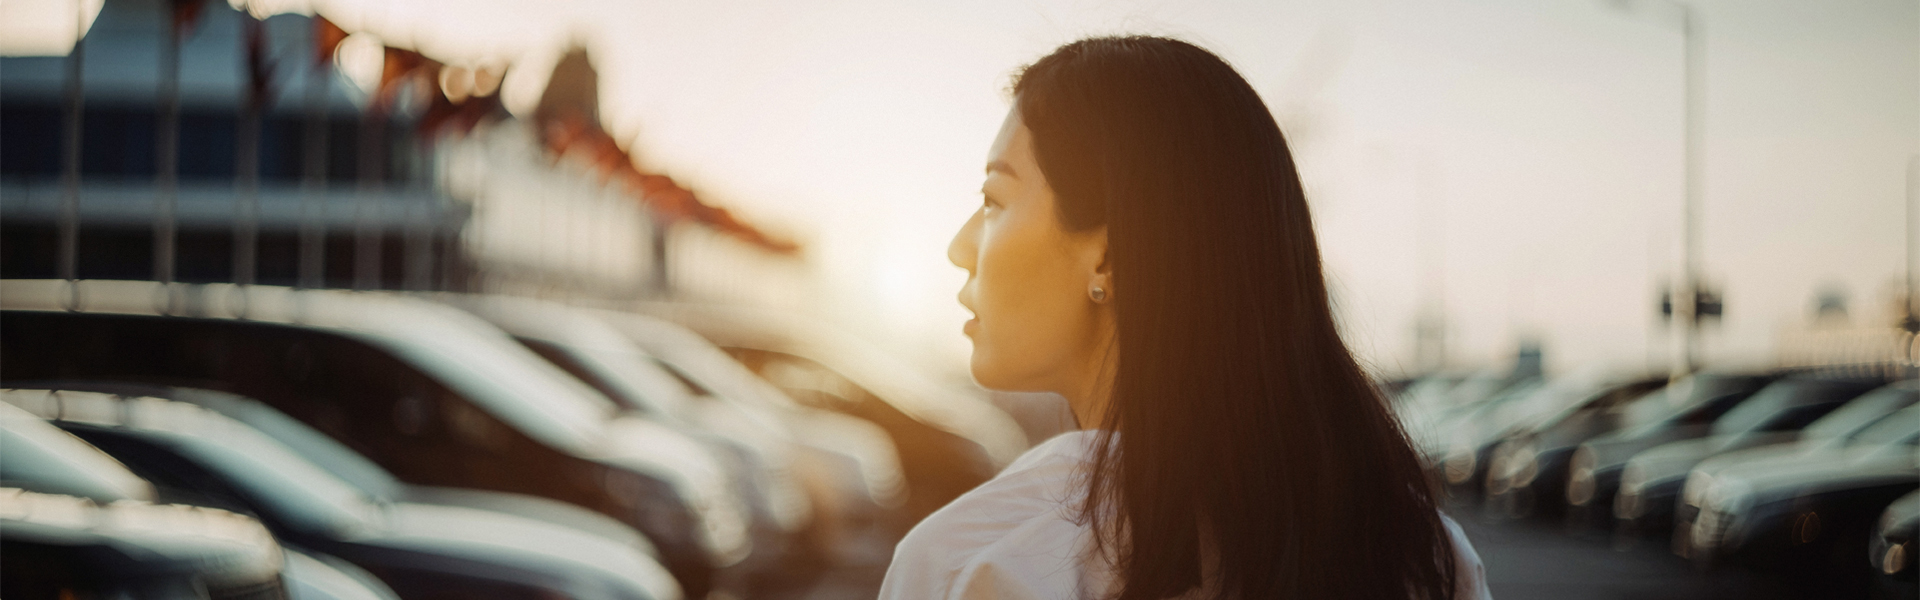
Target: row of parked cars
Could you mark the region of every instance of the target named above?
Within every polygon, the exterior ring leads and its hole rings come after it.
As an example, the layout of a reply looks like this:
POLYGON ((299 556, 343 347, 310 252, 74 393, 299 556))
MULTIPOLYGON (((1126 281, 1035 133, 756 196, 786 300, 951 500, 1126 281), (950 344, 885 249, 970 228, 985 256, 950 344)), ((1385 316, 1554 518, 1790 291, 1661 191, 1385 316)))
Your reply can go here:
POLYGON ((1403 382, 1394 398, 1405 427, 1454 501, 1478 505, 1489 517, 1560 520, 1573 535, 1609 535, 1617 547, 1656 542, 1703 569, 1750 569, 1782 580, 1807 598, 1916 597, 1916 540, 1920 532, 1920 386, 1908 365, 1888 364, 1771 371, 1706 371, 1683 378, 1592 373, 1547 378, 1496 373, 1440 374, 1403 382))
POLYGON ((774 315, 701 305, 655 304, 617 312, 518 298, 108 281, 0 280, 0 443, 0 597, 421 598, 736 598, 804 579, 837 562, 885 559, 895 538, 918 519, 989 477, 1028 445, 1017 423, 982 398, 917 377, 913 369, 836 332, 774 315))

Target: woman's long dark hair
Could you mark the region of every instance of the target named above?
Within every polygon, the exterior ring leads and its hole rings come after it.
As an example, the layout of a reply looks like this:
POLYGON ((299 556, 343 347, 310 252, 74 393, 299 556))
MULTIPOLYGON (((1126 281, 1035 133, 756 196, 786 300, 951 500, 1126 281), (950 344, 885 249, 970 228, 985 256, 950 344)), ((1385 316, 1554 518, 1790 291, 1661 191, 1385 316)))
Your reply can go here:
POLYGON ((1107 229, 1118 338, 1108 421, 1088 479, 1089 495, 1081 515, 1093 525, 1099 549, 1120 568, 1120 599, 1162 598, 1187 592, 1204 581, 1227 598, 1435 599, 1452 597, 1454 555, 1425 473, 1379 391, 1345 346, 1335 326, 1304 191, 1282 132, 1255 90, 1221 58, 1185 42, 1153 37, 1112 37, 1074 41, 1024 69, 1015 84, 1016 103, 1068 230, 1107 229))

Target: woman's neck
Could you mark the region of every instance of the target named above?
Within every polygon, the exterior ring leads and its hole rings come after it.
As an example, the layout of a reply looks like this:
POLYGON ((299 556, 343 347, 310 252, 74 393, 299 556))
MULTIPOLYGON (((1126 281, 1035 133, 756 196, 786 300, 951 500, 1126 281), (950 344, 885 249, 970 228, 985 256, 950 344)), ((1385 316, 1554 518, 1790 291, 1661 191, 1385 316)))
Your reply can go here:
POLYGON ((1112 402, 1115 362, 1109 352, 1106 357, 1092 362, 1083 372, 1089 375, 1078 378, 1079 386, 1059 392, 1066 399, 1079 427, 1084 430, 1106 426, 1112 402))

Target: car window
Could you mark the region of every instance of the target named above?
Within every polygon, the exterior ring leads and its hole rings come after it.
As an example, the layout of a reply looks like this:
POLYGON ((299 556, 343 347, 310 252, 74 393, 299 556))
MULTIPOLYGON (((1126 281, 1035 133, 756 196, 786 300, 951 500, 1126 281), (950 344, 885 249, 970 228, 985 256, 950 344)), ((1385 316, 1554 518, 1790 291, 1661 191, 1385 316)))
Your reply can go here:
POLYGON ((469 400, 533 436, 562 447, 584 449, 596 443, 606 420, 618 409, 612 401, 530 351, 490 326, 473 318, 474 328, 421 320, 408 326, 420 328, 416 335, 386 334, 365 336, 368 342, 392 352, 469 400))
POLYGON ((1730 434, 1751 431, 1786 431, 1801 427, 1843 403, 1879 386, 1876 382, 1868 380, 1836 379, 1785 379, 1764 388, 1750 399, 1715 422, 1713 429, 1714 434, 1730 434), (1823 407, 1807 411, 1789 410, 1816 405, 1823 407))
POLYGON ((1850 443, 1858 445, 1879 445, 1893 443, 1920 431, 1920 405, 1914 405, 1882 417, 1871 425, 1859 431, 1850 438, 1850 443))
POLYGON ((161 441, 166 448, 211 471, 265 511, 273 512, 278 518, 317 531, 353 531, 374 526, 378 510, 359 489, 325 471, 259 431, 224 416, 183 402, 129 400, 130 431, 161 441))
POLYGON ((1898 386, 1887 386, 1849 402, 1806 426, 1802 433, 1803 437, 1810 439, 1839 439, 1852 434, 1872 424, 1890 412, 1915 404, 1920 396, 1915 390, 1898 386))
POLYGON ((173 395, 175 400, 186 401, 224 415, 257 430, 290 449, 301 457, 376 499, 394 500, 402 493, 402 484, 389 472, 348 447, 301 422, 256 400, 224 393, 204 390, 180 390, 173 395))
POLYGON ((1750 431, 1760 426, 1791 405, 1801 391, 1799 382, 1780 382, 1763 389, 1713 421, 1712 431, 1715 436, 1750 431))
POLYGON ((1840 406, 1840 402, 1823 403, 1791 407, 1779 412, 1750 430, 1754 432, 1790 432, 1799 431, 1812 422, 1840 406))
POLYGON ((521 342, 545 359, 590 385, 607 397, 614 398, 631 408, 656 417, 672 417, 684 409, 686 392, 668 374, 660 372, 658 364, 649 356, 635 348, 592 348, 560 344, 528 338, 520 338, 521 342))

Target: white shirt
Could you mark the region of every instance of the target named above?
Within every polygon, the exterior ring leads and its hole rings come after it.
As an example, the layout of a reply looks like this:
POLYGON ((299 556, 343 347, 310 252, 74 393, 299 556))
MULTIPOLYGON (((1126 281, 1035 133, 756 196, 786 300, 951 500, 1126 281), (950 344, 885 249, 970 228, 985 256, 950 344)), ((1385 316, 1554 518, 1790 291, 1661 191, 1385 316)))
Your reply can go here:
MULTIPOLYGON (((1091 529, 1076 522, 1075 514, 1086 492, 1082 467, 1091 461, 1096 435, 1092 430, 1065 433, 1031 449, 994 478, 960 497, 923 520, 898 544, 878 597, 884 600, 1082 600, 1110 596, 1119 580, 1106 561, 1090 559, 1091 529)), ((1457 600, 1491 600, 1480 559, 1456 523, 1442 515, 1456 554, 1457 600)))

